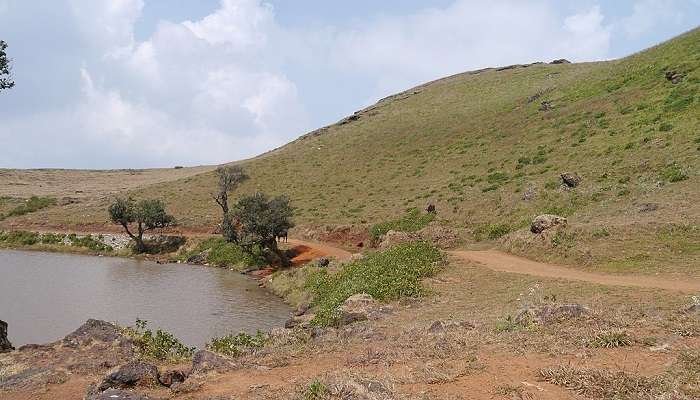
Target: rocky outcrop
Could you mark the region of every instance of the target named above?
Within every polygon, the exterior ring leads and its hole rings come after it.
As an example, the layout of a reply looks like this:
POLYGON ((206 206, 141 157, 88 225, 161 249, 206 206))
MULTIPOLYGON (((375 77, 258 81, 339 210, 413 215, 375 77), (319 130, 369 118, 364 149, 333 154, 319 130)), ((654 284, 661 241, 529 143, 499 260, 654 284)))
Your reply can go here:
POLYGON ((572 63, 568 60, 566 59, 556 59, 549 63, 553 65, 562 64, 568 64, 572 63))
POLYGON ((109 389, 128 389, 138 387, 152 387, 160 385, 158 368, 154 365, 138 361, 135 361, 121 366, 106 376, 98 387, 98 391, 105 391, 109 389))
POLYGON ((75 331, 65 336, 61 343, 65 346, 76 348, 74 347, 89 345, 96 341, 107 343, 112 342, 121 337, 121 333, 118 327, 116 325, 100 320, 90 319, 75 331))
POLYGON ((683 80, 684 76, 684 75, 674 70, 672 71, 667 71, 665 74, 666 79, 672 83, 675 84, 679 83, 683 80))
POLYGON ((115 389, 109 389, 105 391, 99 391, 94 385, 89 388, 84 400, 151 400, 148 396, 141 394, 125 390, 115 389))
POLYGON ((561 174, 561 177, 563 184, 570 188, 574 188, 580 185, 581 181, 582 183, 582 178, 576 173, 570 173, 566 172, 561 174))
POLYGON ((556 215, 545 214, 537 217, 532 221, 530 229, 532 233, 539 234, 547 230, 555 227, 561 225, 567 225, 567 219, 556 215))
POLYGON ((208 249, 200 253, 191 256, 185 261, 189 264, 202 265, 206 263, 208 259, 210 253, 210 249, 208 249))
POLYGON ((60 384, 66 382, 68 378, 66 373, 53 368, 41 366, 42 367, 31 367, 7 376, 0 376, 0 390, 6 390, 29 389, 54 384, 60 384))
POLYGON ((368 320, 369 319, 376 319, 391 311, 390 307, 384 306, 375 300, 371 295, 364 293, 354 295, 348 298, 342 305, 338 307, 339 319, 339 325, 347 325, 355 322, 368 320))
POLYGON ((233 361, 206 350, 200 350, 193 355, 191 374, 201 374, 214 371, 219 372, 223 372, 234 369, 238 366, 233 361))
POLYGON ((441 225, 437 222, 433 221, 424 228, 417 232, 418 236, 423 240, 430 242, 435 246, 441 249, 449 249, 455 247, 459 239, 457 234, 453 229, 441 225))
POLYGON ((8 324, 0 319, 0 353, 6 352, 14 350, 14 348, 10 342, 8 338, 8 324))
POLYGON ((514 322, 522 326, 527 326, 533 324, 543 324, 561 321, 572 318, 576 318, 590 313, 590 309, 583 305, 572 303, 574 304, 548 304, 529 307, 519 312, 514 322))

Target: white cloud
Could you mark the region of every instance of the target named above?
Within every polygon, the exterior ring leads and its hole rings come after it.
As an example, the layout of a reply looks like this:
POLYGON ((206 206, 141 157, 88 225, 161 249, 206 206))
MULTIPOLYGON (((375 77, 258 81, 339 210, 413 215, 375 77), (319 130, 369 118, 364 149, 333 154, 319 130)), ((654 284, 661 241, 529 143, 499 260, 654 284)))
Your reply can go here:
POLYGON ((632 14, 622 19, 619 24, 629 38, 636 38, 648 33, 658 25, 679 23, 683 18, 683 13, 678 6, 678 1, 672 0, 639 0, 634 5, 632 14))

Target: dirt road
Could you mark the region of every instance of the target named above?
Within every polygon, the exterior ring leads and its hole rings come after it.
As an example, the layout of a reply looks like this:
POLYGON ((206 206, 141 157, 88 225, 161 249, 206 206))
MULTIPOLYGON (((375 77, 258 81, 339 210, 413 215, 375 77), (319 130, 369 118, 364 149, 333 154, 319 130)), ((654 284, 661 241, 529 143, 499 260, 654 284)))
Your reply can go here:
POLYGON ((534 261, 493 250, 484 251, 450 251, 449 254, 466 261, 470 261, 495 271, 524 274, 535 276, 589 282, 603 285, 654 288, 689 293, 700 293, 700 281, 686 277, 677 279, 634 275, 616 275, 588 272, 572 268, 534 261))

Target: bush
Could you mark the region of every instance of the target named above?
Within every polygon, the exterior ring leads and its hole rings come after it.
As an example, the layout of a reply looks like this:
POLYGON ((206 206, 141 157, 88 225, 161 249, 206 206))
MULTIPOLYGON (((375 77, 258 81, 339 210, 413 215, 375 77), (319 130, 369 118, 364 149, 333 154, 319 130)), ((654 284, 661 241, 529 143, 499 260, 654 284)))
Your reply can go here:
POLYGON ((45 233, 41 235, 41 242, 42 244, 53 245, 62 244, 64 239, 65 239, 66 235, 61 234, 45 233))
POLYGON ((661 177, 671 183, 683 181, 689 178, 687 174, 676 164, 674 163, 667 166, 661 173, 661 177))
POLYGON ((361 260, 345 265, 341 270, 334 274, 329 273, 327 269, 322 269, 307 278, 305 286, 314 296, 313 306, 317 306, 317 313, 312 323, 318 326, 327 326, 334 325, 338 320, 337 309, 346 299, 355 294, 366 293, 380 301, 390 301, 405 297, 417 297, 422 295, 426 292, 421 283, 421 279, 433 275, 436 271, 436 263, 442 259, 442 255, 438 249, 425 242, 420 242, 399 245, 383 252, 371 253, 361 260))
POLYGON ((499 239, 513 231, 515 229, 512 225, 505 223, 496 223, 490 224, 483 225, 477 228, 474 233, 477 241, 480 241, 485 239, 494 240, 499 239))
POLYGON ((10 245, 16 245, 29 246, 34 245, 41 242, 39 233, 24 231, 13 231, 9 232, 0 234, 0 242, 4 242, 10 245))
POLYGON ((257 251, 256 254, 251 254, 245 251, 237 244, 228 242, 223 238, 210 238, 200 243, 193 249, 180 255, 178 259, 183 262, 195 255, 203 252, 209 250, 209 254, 207 258, 207 263, 221 267, 232 267, 236 266, 255 267, 266 265, 264 258, 257 251))
POLYGON ((19 216, 31 213, 39 210, 56 204, 56 199, 49 197, 44 197, 32 196, 23 204, 16 207, 9 212, 5 217, 19 216))
POLYGON ((72 233, 69 237, 72 246, 77 247, 82 247, 87 248, 93 251, 100 252, 112 252, 113 248, 94 238, 90 235, 82 236, 78 236, 72 233))
POLYGON ((147 329, 148 321, 137 319, 134 326, 125 328, 123 333, 132 338, 137 349, 138 356, 142 358, 149 358, 157 360, 179 361, 191 358, 196 348, 185 346, 182 342, 169 332, 158 329, 154 332, 147 329))
POLYGON ((304 393, 303 398, 305 400, 320 400, 324 399, 329 391, 326 385, 318 380, 315 380, 309 384, 304 393))
POLYGON ((207 350, 227 356, 238 356, 250 349, 257 349, 262 348, 267 340, 267 336, 263 332, 259 331, 253 336, 243 332, 236 335, 230 335, 218 338, 213 338, 210 343, 207 344, 207 350))
POLYGON ((414 232, 418 231, 426 226, 435 219, 435 214, 431 213, 422 213, 418 208, 411 208, 402 218, 377 224, 370 228, 370 236, 373 241, 376 242, 386 233, 391 230, 405 232, 414 232))
POLYGON ((622 331, 605 331, 597 334, 590 339, 587 344, 588 347, 605 348, 609 348, 624 347, 632 345, 632 341, 629 337, 626 332, 622 331))

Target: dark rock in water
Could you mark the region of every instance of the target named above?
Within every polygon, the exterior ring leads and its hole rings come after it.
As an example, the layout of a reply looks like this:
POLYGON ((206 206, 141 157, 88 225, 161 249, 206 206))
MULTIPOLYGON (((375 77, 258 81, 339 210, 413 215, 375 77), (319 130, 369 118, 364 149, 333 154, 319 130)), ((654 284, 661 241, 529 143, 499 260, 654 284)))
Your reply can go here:
POLYGON ((547 230, 559 225, 567 225, 567 219, 556 215, 545 214, 536 217, 532 222, 530 229, 532 233, 539 234, 547 230))
POLYGON ((191 374, 197 374, 206 373, 211 371, 224 372, 233 369, 236 365, 231 361, 210 351, 204 350, 200 350, 193 355, 191 374))
POLYGON ((161 384, 167 387, 171 387, 175 384, 184 382, 187 378, 189 374, 184 371, 178 370, 169 370, 164 372, 159 375, 159 380, 161 384))
POLYGON ((573 303, 575 304, 549 304, 527 308, 519 312, 515 319, 515 322, 520 325, 525 326, 532 324, 540 324, 554 322, 577 317, 590 313, 590 309, 582 305, 573 303))
POLYGON ((571 62, 569 60, 565 59, 556 59, 549 63, 554 65, 559 64, 570 64, 571 62))
POLYGON ((105 391, 99 391, 95 385, 93 385, 88 388, 88 390, 84 400, 149 400, 150 398, 144 395, 134 392, 117 389, 109 389, 105 391))
POLYGON ((120 367, 115 371, 106 376, 98 388, 101 392, 109 389, 124 389, 133 388, 137 386, 142 386, 149 387, 159 385, 159 375, 157 367, 151 364, 135 361, 137 362, 131 362, 120 367))
POLYGON ((90 344, 96 341, 108 343, 116 340, 122 336, 119 329, 116 325, 100 320, 90 319, 76 330, 65 337, 62 341, 62 345, 69 347, 76 347, 90 344))
POLYGON ((192 264, 201 265, 206 263, 209 255, 210 254, 210 250, 208 249, 192 256, 187 259, 187 263, 192 264))
POLYGON ((5 321, 0 320, 0 353, 7 352, 14 350, 14 348, 7 337, 8 325, 5 321))
POLYGON ((563 173, 561 174, 561 178, 563 182, 566 186, 570 188, 574 188, 578 186, 582 182, 582 178, 576 173, 570 173, 566 172, 568 173, 563 173))

